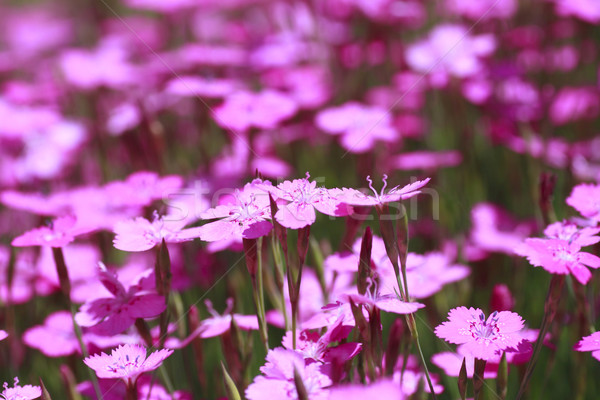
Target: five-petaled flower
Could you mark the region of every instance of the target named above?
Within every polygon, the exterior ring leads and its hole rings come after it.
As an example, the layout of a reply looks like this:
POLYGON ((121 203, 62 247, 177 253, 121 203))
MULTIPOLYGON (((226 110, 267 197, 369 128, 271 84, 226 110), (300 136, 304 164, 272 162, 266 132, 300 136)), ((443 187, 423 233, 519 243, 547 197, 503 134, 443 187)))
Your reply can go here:
POLYGON ((110 355, 103 353, 97 354, 84 359, 84 363, 89 367, 94 370, 99 378, 113 378, 122 379, 129 385, 133 384, 142 373, 155 370, 161 365, 164 360, 172 354, 173 350, 164 349, 151 353, 148 357, 145 347, 138 345, 133 345, 127 344, 118 347, 112 351, 110 355))
POLYGON ((464 345, 463 349, 465 353, 477 359, 488 360, 493 358, 503 351, 510 348, 516 348, 523 339, 519 332, 524 327, 524 321, 518 314, 508 311, 494 312, 486 319, 485 314, 479 309, 459 307, 450 310, 447 321, 436 327, 435 334, 439 337, 451 343, 464 345))

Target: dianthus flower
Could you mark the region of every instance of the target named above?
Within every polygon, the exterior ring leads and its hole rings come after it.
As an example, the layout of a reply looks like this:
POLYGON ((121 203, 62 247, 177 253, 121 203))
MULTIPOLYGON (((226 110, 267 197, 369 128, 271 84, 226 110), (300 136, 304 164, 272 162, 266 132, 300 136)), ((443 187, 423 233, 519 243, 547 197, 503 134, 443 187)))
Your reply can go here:
POLYGON ((272 224, 267 220, 271 217, 269 196, 256 186, 262 181, 256 180, 251 183, 246 184, 242 191, 236 191, 234 198, 234 202, 227 204, 223 204, 208 210, 201 214, 202 219, 211 219, 222 218, 216 221, 208 223, 198 228, 196 232, 198 237, 202 240, 211 242, 230 238, 245 239, 254 239, 268 234, 272 228, 272 224))
POLYGON ((143 373, 157 369, 161 365, 164 360, 172 354, 173 350, 164 349, 151 353, 147 358, 147 353, 145 347, 138 345, 133 345, 127 344, 118 347, 112 351, 110 355, 103 353, 97 354, 84 359, 84 363, 89 367, 94 370, 99 378, 114 378, 123 379, 128 385, 134 383, 139 376, 143 373))
POLYGON ((275 399, 281 400, 290 399, 298 399, 297 389, 294 380, 295 371, 301 378, 309 398, 312 400, 323 400, 328 399, 328 392, 326 388, 331 385, 332 381, 329 377, 321 372, 321 363, 314 363, 306 364, 304 359, 300 353, 282 348, 277 348, 269 351, 266 358, 267 362, 260 370, 266 376, 259 376, 255 378, 253 383, 246 389, 246 398, 250 400, 275 399))
POLYGON ((494 312, 486 319, 485 314, 479 309, 459 307, 449 311, 448 321, 436 327, 435 332, 437 336, 451 343, 458 344, 463 344, 465 353, 477 359, 486 360, 492 359, 501 352, 509 348, 516 348, 524 338, 518 333, 524 327, 524 321, 518 314, 508 311, 494 312))
POLYGON ((411 183, 402 187, 396 186, 386 192, 388 175, 383 174, 383 181, 384 185, 379 193, 373 188, 373 183, 369 175, 366 180, 369 182, 369 188, 373 191, 374 195, 368 195, 358 190, 354 189, 344 188, 337 198, 347 204, 359 206, 377 206, 392 202, 404 200, 412 197, 420 193, 420 189, 427 184, 430 180, 429 178, 411 183))
POLYGON ((90 332, 108 336, 119 334, 132 326, 137 318, 150 318, 158 316, 166 309, 165 298, 155 292, 145 284, 148 280, 143 280, 138 284, 130 286, 126 289, 116 276, 101 265, 99 276, 102 283, 111 293, 113 297, 95 299, 85 303, 75 317, 76 322, 81 326, 90 328, 90 332))
POLYGON ((134 219, 117 222, 114 227, 114 231, 116 235, 113 243, 115 247, 120 250, 133 252, 140 251, 145 251, 150 249, 161 243, 163 239, 168 243, 177 243, 192 240, 197 236, 197 228, 181 229, 187 224, 186 220, 175 221, 166 219, 155 213, 152 222, 142 217, 138 217, 134 219))
POLYGON ((343 205, 336 197, 340 189, 334 189, 330 190, 325 188, 317 187, 317 182, 307 180, 311 176, 307 173, 305 179, 298 179, 291 181, 285 181, 276 186, 267 185, 262 187, 267 191, 273 195, 276 200, 283 200, 289 203, 280 206, 275 216, 276 220, 283 226, 292 229, 297 229, 305 227, 314 223, 316 219, 315 209, 324 214, 332 216, 343 216, 348 214, 348 207, 343 205))
POLYGON ((28 400, 35 399, 39 398, 42 394, 41 387, 29 385, 22 386, 18 386, 19 380, 16 376, 14 379, 14 384, 12 388, 9 388, 6 381, 3 386, 4 390, 0 393, 0 397, 4 400, 28 400))
POLYGON ((541 266, 547 271, 554 274, 571 274, 582 284, 587 284, 591 277, 591 273, 585 266, 596 269, 600 267, 600 257, 594 255, 590 253, 580 251, 582 246, 575 241, 571 241, 559 239, 527 238, 523 246, 517 249, 518 254, 526 257, 531 264, 535 266, 541 266))
POLYGON ((83 234, 89 232, 89 229, 81 228, 76 225, 77 220, 71 216, 65 216, 54 220, 50 227, 42 227, 31 230, 14 239, 11 244, 16 247, 39 246, 61 247, 65 246, 73 241, 77 235, 83 234))

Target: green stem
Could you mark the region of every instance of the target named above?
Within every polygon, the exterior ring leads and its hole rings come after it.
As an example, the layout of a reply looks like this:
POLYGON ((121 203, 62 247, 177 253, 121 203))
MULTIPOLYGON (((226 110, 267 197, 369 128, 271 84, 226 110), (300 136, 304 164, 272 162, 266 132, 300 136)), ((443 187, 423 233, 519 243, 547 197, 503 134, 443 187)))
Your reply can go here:
POLYGON ((558 275, 554 274, 552 278, 548 291, 545 303, 545 311, 537 340, 534 346, 533 352, 522 381, 517 395, 515 400, 520 400, 524 395, 536 364, 545 337, 554 318, 557 309, 565 279, 565 275, 558 275))

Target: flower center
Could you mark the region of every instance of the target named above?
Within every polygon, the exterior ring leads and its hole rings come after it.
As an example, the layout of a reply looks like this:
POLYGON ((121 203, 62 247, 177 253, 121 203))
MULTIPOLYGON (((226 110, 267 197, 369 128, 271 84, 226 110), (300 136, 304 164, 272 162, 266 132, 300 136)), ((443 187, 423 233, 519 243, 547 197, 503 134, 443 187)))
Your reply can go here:
POLYGON ((496 339, 496 335, 500 332, 497 324, 498 320, 498 312, 496 311, 490 315, 490 316, 486 321, 485 315, 482 311, 478 316, 474 316, 474 320, 470 324, 469 330, 474 339, 482 339, 491 340, 496 339))

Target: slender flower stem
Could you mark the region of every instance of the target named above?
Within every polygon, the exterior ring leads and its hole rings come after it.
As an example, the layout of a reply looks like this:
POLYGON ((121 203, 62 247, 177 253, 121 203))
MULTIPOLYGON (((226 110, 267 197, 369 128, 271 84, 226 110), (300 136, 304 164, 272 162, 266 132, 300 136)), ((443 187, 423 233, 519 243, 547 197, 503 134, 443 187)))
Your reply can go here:
MULTIPOLYGON (((397 232, 389 217, 389 207, 386 203, 376 207, 381 232, 388 257, 392 263, 397 280, 400 293, 400 300, 409 302, 406 274, 406 259, 408 252, 408 224, 406 211, 402 205, 402 220, 400 221, 402 232, 397 232), (402 266, 400 269, 399 260, 402 266), (398 245, 400 241, 403 245, 398 245)), ((436 399, 435 393, 427 365, 420 342, 417 325, 415 319, 414 313, 405 316, 411 334, 416 343, 421 361, 425 372, 425 376, 432 396, 436 399)))
POLYGON ((548 291, 545 303, 545 311, 537 340, 534 346, 533 352, 527 367, 517 395, 515 400, 520 400, 524 395, 536 364, 544 339, 551 325, 557 310, 565 280, 565 275, 558 275, 554 274, 552 278, 548 291))

